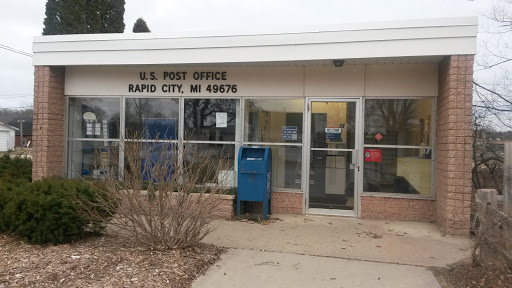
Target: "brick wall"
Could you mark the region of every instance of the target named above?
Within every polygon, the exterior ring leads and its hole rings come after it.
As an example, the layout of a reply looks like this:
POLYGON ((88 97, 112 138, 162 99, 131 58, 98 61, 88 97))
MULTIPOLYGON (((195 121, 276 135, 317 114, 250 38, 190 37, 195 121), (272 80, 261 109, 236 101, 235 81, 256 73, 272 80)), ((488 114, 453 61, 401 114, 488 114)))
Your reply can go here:
MULTIPOLYGON (((302 214, 302 209, 303 193, 299 192, 272 192, 271 209, 272 214, 278 213, 297 214, 302 214)), ((245 204, 241 206, 245 208, 245 213, 262 213, 262 202, 245 202, 245 204)))
POLYGON ((34 180, 42 177, 51 176, 63 176, 64 158, 64 147, 65 141, 64 137, 65 117, 64 78, 64 67, 36 66, 34 76, 34 111, 33 134, 33 168, 32 175, 34 180))
POLYGON ((287 192, 272 192, 272 213, 283 213, 298 214, 302 214, 302 209, 303 193, 287 192))
POLYGON ((229 220, 233 218, 234 214, 234 208, 236 204, 234 200, 236 196, 226 195, 222 195, 220 201, 220 202, 214 215, 216 218, 225 219, 229 220))
POLYGON ((435 211, 436 209, 435 200, 413 199, 383 197, 365 196, 361 196, 361 218, 374 219, 404 220, 413 221, 419 221, 430 222, 435 221, 436 217, 435 211))
POLYGON ((472 166, 472 102, 473 56, 448 56, 443 59, 439 66, 439 91, 437 107, 436 154, 435 164, 436 190, 437 205, 436 210, 438 224, 443 233, 451 235, 468 235, 470 224, 470 208, 472 188, 471 174, 472 166))

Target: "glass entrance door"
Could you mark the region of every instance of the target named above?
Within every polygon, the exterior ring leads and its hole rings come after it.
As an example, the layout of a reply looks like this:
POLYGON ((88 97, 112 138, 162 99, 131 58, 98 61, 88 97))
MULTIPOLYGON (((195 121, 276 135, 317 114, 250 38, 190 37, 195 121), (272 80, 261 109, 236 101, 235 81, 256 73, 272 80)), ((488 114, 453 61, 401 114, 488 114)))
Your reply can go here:
POLYGON ((357 124, 359 104, 358 100, 335 101, 331 100, 324 101, 316 100, 309 100, 309 127, 310 125, 308 176, 307 211, 308 213, 353 216, 357 216, 356 209, 358 202, 357 191, 357 173, 358 169, 357 161, 358 129, 357 124))

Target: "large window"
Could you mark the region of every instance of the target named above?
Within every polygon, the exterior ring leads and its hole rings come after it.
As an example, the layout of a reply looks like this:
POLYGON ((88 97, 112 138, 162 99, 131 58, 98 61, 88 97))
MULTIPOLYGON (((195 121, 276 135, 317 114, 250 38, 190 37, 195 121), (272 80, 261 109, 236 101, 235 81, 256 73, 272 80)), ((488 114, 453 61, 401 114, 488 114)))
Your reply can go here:
POLYGON ((302 143, 303 115, 303 100, 265 100, 247 99, 245 102, 245 110, 246 116, 245 122, 247 126, 246 141, 251 142, 282 143, 302 143), (287 131, 283 127, 290 127, 287 131), (292 132, 289 134, 285 134, 286 131, 292 132))
POLYGON ((120 98, 69 98, 69 107, 68 138, 96 138, 108 138, 112 139, 119 138, 120 124, 120 98))
MULTIPOLYGON (((215 183, 227 186, 236 186, 236 158, 241 140, 240 130, 241 112, 239 99, 184 99, 184 144, 193 155, 206 155, 213 156, 212 160, 221 159, 228 162, 224 170, 219 172, 222 176, 223 180, 217 179, 211 179, 211 176, 204 172, 204 177, 201 178, 205 184, 215 183), (194 151, 201 151, 201 153, 194 153, 194 151)), ((201 156, 195 158, 190 155, 184 155, 184 160, 192 164, 196 163, 200 166, 199 164, 201 156)))
POLYGON ((431 126, 433 103, 433 99, 369 99, 365 101, 365 133, 364 144, 389 145, 422 146, 431 146, 431 126))
POLYGON ((432 157, 433 153, 432 132, 433 99, 366 99, 365 103, 364 126, 364 165, 363 192, 375 192, 422 195, 427 196, 431 195, 432 179, 432 157))
POLYGON ((68 178, 86 177, 101 178, 107 173, 118 173, 120 118, 120 98, 69 98, 68 117, 68 178))
POLYGON ((119 146, 117 141, 90 141, 70 140, 68 143, 68 177, 72 178, 87 177, 98 179, 104 178, 107 173, 113 173, 118 176, 119 166, 119 146))
POLYGON ((256 146, 270 146, 272 150, 273 167, 272 184, 274 191, 289 189, 297 190, 301 189, 302 153, 303 117, 303 113, 304 99, 245 99, 245 113, 244 117, 245 129, 244 144, 256 146))
POLYGON ((221 158, 228 162, 221 172, 224 180, 220 183, 205 171, 202 179, 205 184, 222 184, 228 186, 236 186, 237 156, 240 145, 265 146, 271 147, 273 154, 273 189, 283 191, 290 190, 301 190, 302 162, 303 121, 304 99, 246 99, 242 108, 240 99, 177 98, 123 97, 69 97, 68 118, 68 177, 88 177, 101 178, 107 173, 118 173, 120 165, 124 165, 126 155, 120 145, 141 138, 151 141, 157 139, 182 145, 186 151, 181 159, 183 164, 198 165, 205 159, 193 155, 211 155, 214 162, 221 158))
POLYGON ((185 146, 183 158, 186 166, 191 168, 192 173, 198 173, 196 176, 198 181, 203 184, 211 185, 212 184, 220 184, 224 186, 233 187, 235 186, 236 173, 235 168, 235 145, 229 144, 204 144, 190 143, 185 146), (214 173, 217 169, 221 169, 218 173, 214 173), (215 175, 220 178, 216 180, 215 175))
POLYGON ((185 99, 184 122, 185 140, 209 141, 213 142, 236 141, 237 124, 240 120, 240 101, 237 99, 185 99))
POLYGON ((179 120, 179 99, 175 98, 126 98, 125 107, 125 119, 126 139, 134 137, 139 138, 142 136, 147 139, 175 140, 178 139, 179 120))

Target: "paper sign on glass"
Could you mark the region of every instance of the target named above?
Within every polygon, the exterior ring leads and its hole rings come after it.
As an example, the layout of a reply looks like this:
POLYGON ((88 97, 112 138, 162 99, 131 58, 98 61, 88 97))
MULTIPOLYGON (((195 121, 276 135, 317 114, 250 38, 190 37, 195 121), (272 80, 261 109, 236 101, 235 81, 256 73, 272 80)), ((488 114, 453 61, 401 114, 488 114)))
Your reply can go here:
POLYGON ((89 122, 87 122, 86 125, 86 135, 93 135, 93 123, 89 122))
POLYGON ((219 128, 226 128, 227 126, 227 113, 225 112, 217 112, 216 115, 216 127, 219 128))
POLYGON ((96 136, 100 136, 101 134, 101 122, 96 122, 95 125, 95 134, 96 136))
POLYGON ((285 140, 297 140, 297 126, 282 126, 282 139, 285 140))
POLYGON ((326 127, 325 130, 325 136, 327 140, 341 140, 342 130, 342 128, 336 127, 326 127))

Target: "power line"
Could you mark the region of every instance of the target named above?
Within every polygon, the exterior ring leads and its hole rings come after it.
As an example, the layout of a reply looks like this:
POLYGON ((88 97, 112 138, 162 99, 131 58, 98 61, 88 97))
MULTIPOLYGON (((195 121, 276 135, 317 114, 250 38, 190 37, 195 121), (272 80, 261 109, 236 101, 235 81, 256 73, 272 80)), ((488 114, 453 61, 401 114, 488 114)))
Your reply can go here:
POLYGON ((16 49, 2 44, 0 44, 0 49, 2 49, 19 54, 24 56, 31 57, 32 57, 32 54, 16 49))
POLYGON ((0 97, 5 96, 13 96, 28 95, 33 95, 33 92, 29 92, 25 93, 19 93, 5 94, 1 94, 0 97))
POLYGON ((0 48, 9 51, 23 55, 28 57, 32 57, 32 54, 16 49, 2 44, 0 44, 0 48))
POLYGON ((2 96, 1 95, 0 100, 7 99, 22 98, 29 97, 33 97, 33 95, 27 95, 21 96, 21 95, 19 96, 2 96))

